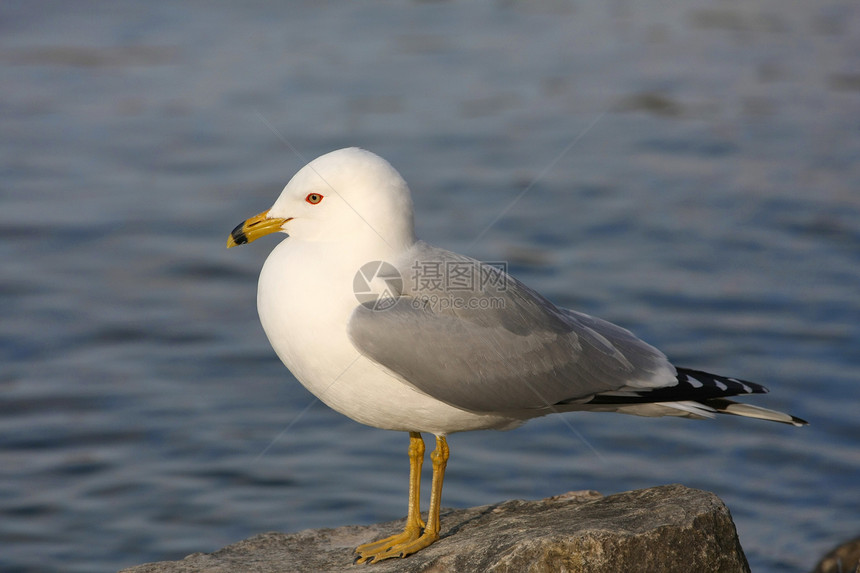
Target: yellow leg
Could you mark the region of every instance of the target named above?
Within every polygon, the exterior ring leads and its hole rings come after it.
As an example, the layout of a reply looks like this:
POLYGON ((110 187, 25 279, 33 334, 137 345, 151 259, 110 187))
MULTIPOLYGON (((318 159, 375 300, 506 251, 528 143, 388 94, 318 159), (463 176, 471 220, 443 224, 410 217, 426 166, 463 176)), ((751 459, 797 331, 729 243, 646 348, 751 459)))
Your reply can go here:
POLYGON ((408 452, 410 460, 409 495, 409 505, 405 529, 402 533, 377 541, 358 546, 355 551, 358 555, 356 563, 371 562, 378 559, 378 555, 385 552, 395 546, 412 541, 419 538, 425 526, 420 517, 420 491, 421 471, 425 450, 424 441, 419 432, 410 432, 410 443, 408 452))
POLYGON ((361 545, 355 550, 359 555, 357 562, 375 562, 394 557, 405 557, 430 545, 439 538, 440 522, 441 494, 445 470, 449 456, 449 450, 445 436, 436 436, 436 448, 431 455, 433 470, 430 505, 426 528, 420 521, 418 494, 421 462, 415 463, 413 455, 413 447, 416 439, 421 442, 421 459, 423 459, 424 446, 419 434, 412 432, 410 436, 410 504, 406 527, 403 533, 372 543, 361 545), (412 472, 417 469, 417 479, 412 472), (413 498, 413 489, 416 490, 413 498))
POLYGON ((449 448, 445 436, 436 436, 436 449, 432 452, 431 457, 433 471, 431 487, 431 494, 427 526, 425 529, 425 535, 431 534, 435 537, 423 547, 437 540, 440 529, 440 520, 441 496, 444 476, 449 456, 449 448))

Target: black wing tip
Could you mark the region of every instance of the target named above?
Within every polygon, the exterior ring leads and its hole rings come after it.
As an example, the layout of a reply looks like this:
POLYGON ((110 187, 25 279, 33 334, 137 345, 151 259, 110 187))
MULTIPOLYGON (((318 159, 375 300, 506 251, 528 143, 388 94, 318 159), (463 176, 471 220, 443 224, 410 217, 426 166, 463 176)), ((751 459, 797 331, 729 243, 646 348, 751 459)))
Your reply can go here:
POLYGON ((760 384, 732 377, 727 377, 689 368, 677 367, 677 378, 679 383, 684 384, 689 384, 697 382, 710 389, 712 392, 716 390, 719 396, 727 396, 751 394, 764 394, 769 393, 769 389, 760 384))
POLYGON ((662 386, 654 388, 646 388, 628 389, 624 393, 609 392, 596 394, 589 403, 610 403, 621 404, 689 401, 702 402, 724 398, 754 394, 763 394, 768 392, 767 388, 759 384, 735 378, 721 376, 698 370, 677 367, 676 384, 669 386, 662 386))

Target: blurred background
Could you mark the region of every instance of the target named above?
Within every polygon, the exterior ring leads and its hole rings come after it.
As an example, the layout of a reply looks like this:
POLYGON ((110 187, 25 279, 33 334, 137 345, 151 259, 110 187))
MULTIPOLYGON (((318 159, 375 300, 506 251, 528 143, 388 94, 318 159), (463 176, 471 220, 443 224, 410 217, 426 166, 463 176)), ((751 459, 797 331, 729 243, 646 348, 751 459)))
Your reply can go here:
POLYGON ((257 533, 392 520, 406 515, 407 436, 361 426, 315 402, 278 361, 259 326, 255 304, 257 274, 277 237, 227 252, 224 241, 235 224, 269 207, 294 172, 310 159, 341 146, 363 146, 389 159, 413 187, 419 236, 435 244, 487 260, 506 261, 512 273, 556 302, 619 323, 665 351, 676 363, 764 383, 772 393, 750 401, 805 417, 812 425, 803 429, 729 417, 708 422, 587 414, 542 418, 510 433, 487 432, 453 435, 443 506, 468 507, 514 498, 536 499, 582 488, 610 493, 674 482, 714 491, 729 505, 754 572, 807 572, 829 547, 860 533, 860 8, 856 0, 574 0, 455 2, 156 2, 3 2, 0 6, 0 500, 0 571, 98 572, 215 549, 257 533))

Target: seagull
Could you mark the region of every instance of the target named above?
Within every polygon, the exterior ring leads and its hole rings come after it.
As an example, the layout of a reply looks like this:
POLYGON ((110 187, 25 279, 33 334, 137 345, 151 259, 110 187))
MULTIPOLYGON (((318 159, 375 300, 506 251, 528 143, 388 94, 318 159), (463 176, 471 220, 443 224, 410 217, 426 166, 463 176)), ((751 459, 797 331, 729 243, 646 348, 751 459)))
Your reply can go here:
POLYGON ((404 532, 356 547, 356 563, 370 563, 412 554, 439 540, 441 493, 449 452, 446 436, 455 432, 513 428, 532 418, 569 411, 613 412, 653 417, 676 416, 700 419, 729 414, 802 426, 807 422, 788 414, 736 402, 728 397, 768 392, 757 383, 674 366, 661 351, 639 339, 629 331, 604 320, 557 306, 498 267, 426 243, 415 238, 411 194, 402 176, 383 158, 357 147, 332 151, 308 163, 293 176, 271 208, 239 224, 230 234, 227 247, 245 244, 275 232, 289 235, 271 251, 259 275, 257 302, 261 323, 275 352, 300 383, 326 405, 360 423, 383 429, 408 432, 410 469, 408 510, 404 532), (421 518, 420 482, 425 446, 421 433, 435 434, 428 521, 421 518))

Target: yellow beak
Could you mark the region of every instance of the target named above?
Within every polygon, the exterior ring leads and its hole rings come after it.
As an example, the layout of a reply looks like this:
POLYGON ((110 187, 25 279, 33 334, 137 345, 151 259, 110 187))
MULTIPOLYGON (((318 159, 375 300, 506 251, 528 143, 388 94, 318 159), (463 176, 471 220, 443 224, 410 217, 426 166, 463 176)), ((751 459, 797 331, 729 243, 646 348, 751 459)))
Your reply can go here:
POLYGON ((267 218, 268 210, 250 218, 236 226, 231 233, 227 241, 227 248, 252 242, 261 237, 282 230, 282 226, 293 218, 267 218))

